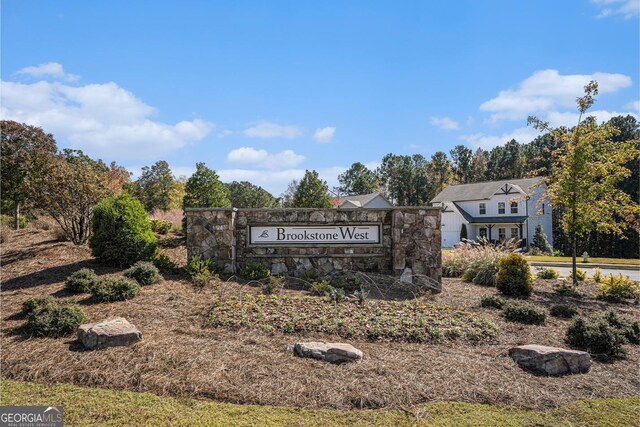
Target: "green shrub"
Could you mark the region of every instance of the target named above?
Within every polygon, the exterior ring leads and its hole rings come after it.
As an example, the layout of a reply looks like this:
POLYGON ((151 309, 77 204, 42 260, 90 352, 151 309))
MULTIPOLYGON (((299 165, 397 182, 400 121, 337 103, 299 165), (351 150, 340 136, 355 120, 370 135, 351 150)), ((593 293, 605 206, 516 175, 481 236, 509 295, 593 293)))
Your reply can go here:
POLYGON ((595 283, 600 283, 602 280, 602 273, 600 268, 594 268, 593 271, 592 278, 595 283))
POLYGON ((203 259, 199 256, 194 256, 189 261, 187 265, 187 271, 195 285, 199 287, 203 287, 209 285, 216 274, 213 273, 214 267, 213 261, 210 259, 203 259))
POLYGON ((495 295, 483 295, 481 298, 480 306, 483 307, 490 307, 499 309, 503 308, 504 304, 506 303, 504 299, 502 297, 495 295))
POLYGON ((320 281, 317 281, 312 283, 310 290, 311 295, 321 296, 328 295, 330 294, 333 289, 333 287, 328 281, 324 280, 320 281))
MULTIPOLYGON (((190 258, 186 268, 188 274, 193 278, 196 274, 202 273, 206 271, 210 273, 214 273, 214 265, 213 260, 209 259, 204 259, 199 256, 195 256, 190 258)), ((210 275, 213 277, 213 274, 210 275)))
POLYGON ((247 265, 241 274, 244 278, 252 280, 259 280, 267 278, 271 275, 270 271, 264 264, 257 262, 252 262, 247 265))
POLYGON ((135 280, 141 285, 149 285, 157 282, 163 279, 159 272, 157 267, 151 262, 145 261, 138 261, 132 266, 128 269, 123 272, 124 276, 135 280))
POLYGON ((347 292, 352 292, 361 290, 362 282, 360 278, 356 276, 349 275, 349 276, 346 275, 332 280, 331 285, 335 288, 341 288, 347 292))
POLYGON ((76 271, 66 278, 65 283, 65 288, 70 291, 74 293, 86 293, 90 292, 91 287, 98 281, 98 277, 94 271, 88 268, 83 268, 83 269, 76 271))
POLYGON ((593 354, 611 356, 617 356, 622 354, 622 345, 626 343, 636 344, 640 344, 640 322, 623 317, 618 316, 612 309, 604 314, 599 314, 588 318, 578 317, 574 318, 567 330, 566 337, 568 343, 573 347, 587 351, 593 354))
POLYGON ((559 272, 556 270, 552 268, 544 267, 537 267, 536 269, 537 271, 536 276, 541 279, 555 279, 559 278, 559 272))
POLYGON ((603 314, 603 318, 612 326, 616 328, 621 332, 628 343, 636 345, 640 345, 640 321, 638 321, 626 316, 619 316, 614 309, 610 309, 603 314))
POLYGON ((268 295, 277 294, 281 291, 284 286, 284 278, 275 276, 270 276, 266 283, 262 284, 262 293, 268 295))
POLYGON ((162 235, 166 235, 171 229, 173 224, 170 221, 158 219, 151 219, 150 222, 151 227, 152 231, 156 232, 162 235))
POLYGON ((527 301, 508 301, 503 307, 505 318, 508 320, 528 324, 533 324, 537 325, 542 324, 545 322, 547 314, 545 310, 527 301))
POLYGON ((505 295, 521 297, 527 297, 531 294, 533 287, 533 281, 529 265, 523 255, 517 253, 513 253, 501 259, 498 263, 499 270, 496 279, 496 287, 498 291, 505 295))
POLYGON ((140 291, 140 287, 136 281, 128 278, 105 278, 97 281, 95 285, 91 289, 92 296, 99 302, 110 302, 127 300, 132 298, 140 291))
POLYGON ((202 287, 210 285, 212 280, 213 280, 214 276, 209 270, 205 269, 204 270, 194 273, 191 277, 194 284, 199 287, 202 287))
POLYGON ((556 304, 550 307, 550 314, 555 317, 567 318, 571 318, 577 315, 578 311, 577 307, 572 305, 556 304))
POLYGON ((586 281, 587 279, 587 273, 586 271, 579 268, 576 268, 576 277, 578 281, 586 281))
POLYGON ((157 254, 152 261, 155 266, 160 270, 172 272, 178 270, 178 266, 165 254, 157 254))
POLYGON ((52 337, 66 336, 74 332, 82 323, 86 322, 88 318, 85 312, 81 309, 75 301, 59 300, 49 297, 37 297, 29 300, 23 305, 23 309, 27 309, 27 327, 32 334, 41 336, 52 337))
POLYGON ((51 296, 40 296, 38 297, 33 297, 27 300, 23 303, 22 310, 22 315, 28 315, 34 311, 37 307, 48 304, 55 303, 57 300, 51 296))
POLYGON ((105 263, 120 266, 129 265, 140 260, 149 260, 154 257, 157 246, 156 238, 152 231, 146 212, 139 201, 126 192, 117 197, 108 199, 99 204, 95 209, 92 221, 92 234, 89 241, 93 255, 105 263))
MULTIPOLYGON (((4 215, 0 215, 0 223, 15 229, 15 217, 11 215, 6 215, 2 214, 4 215)), ((26 227, 28 222, 26 217, 22 214, 19 218, 19 228, 22 229, 26 227)))
POLYGON ((640 294, 640 288, 637 282, 631 280, 621 274, 618 276, 614 276, 613 274, 606 278, 599 287, 596 297, 598 299, 613 301, 619 301, 625 299, 630 299, 638 297, 640 294))

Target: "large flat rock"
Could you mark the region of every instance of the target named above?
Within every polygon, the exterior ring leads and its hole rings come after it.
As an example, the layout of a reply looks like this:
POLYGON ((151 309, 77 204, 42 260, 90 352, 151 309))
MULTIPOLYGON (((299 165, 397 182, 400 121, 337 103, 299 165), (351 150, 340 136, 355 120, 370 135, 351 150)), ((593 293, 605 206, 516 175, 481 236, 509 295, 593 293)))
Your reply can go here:
POLYGON ((362 351, 349 344, 343 343, 308 342, 307 342, 300 343, 295 343, 294 350, 297 355, 301 357, 308 357, 333 363, 341 363, 357 361, 362 359, 363 355, 362 351))
POLYGON ((587 352, 539 345, 524 345, 509 349, 509 356, 522 368, 547 375, 560 375, 572 373, 583 373, 589 370, 591 362, 590 356, 587 352))
POLYGON ((86 348, 93 349, 97 349, 116 346, 127 346, 139 341, 142 339, 142 333, 132 324, 122 317, 109 319, 96 323, 88 324, 84 324, 79 327, 77 333, 78 339, 86 348))

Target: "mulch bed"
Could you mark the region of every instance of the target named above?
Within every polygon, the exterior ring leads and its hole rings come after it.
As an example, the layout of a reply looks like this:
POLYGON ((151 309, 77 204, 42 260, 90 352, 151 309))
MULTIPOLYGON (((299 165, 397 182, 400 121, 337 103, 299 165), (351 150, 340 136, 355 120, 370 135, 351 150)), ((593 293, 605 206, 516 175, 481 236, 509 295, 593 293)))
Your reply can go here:
MULTIPOLYGON (((500 310, 479 307, 480 295, 497 293, 494 289, 464 283, 457 279, 444 279, 442 293, 424 302, 459 307, 492 320, 499 328, 495 339, 474 343, 463 340, 445 340, 425 343, 377 342, 358 337, 348 341, 366 354, 363 362, 336 366, 294 356, 291 347, 298 340, 340 340, 339 336, 310 331, 287 334, 242 328, 238 329, 204 327, 219 292, 214 289, 197 289, 182 275, 165 275, 165 281, 146 287, 132 300, 106 304, 95 303, 88 294, 70 295, 63 289, 66 276, 83 267, 93 268, 100 275, 120 275, 120 270, 104 266, 92 259, 89 248, 54 241, 50 232, 26 230, 14 232, 2 247, 1 310, 1 374, 3 378, 44 383, 68 383, 119 390, 144 391, 164 395, 205 398, 231 402, 303 407, 348 408, 406 407, 428 401, 463 401, 542 409, 580 399, 638 396, 640 390, 637 369, 640 364, 639 346, 625 346, 626 358, 606 361, 594 360, 590 373, 555 378, 538 376, 522 370, 508 357, 508 349, 516 345, 535 343, 544 345, 565 346, 564 334, 569 321, 551 317, 541 327, 505 321, 500 310), (24 328, 25 320, 19 314, 23 301, 38 294, 78 300, 92 321, 123 315, 143 332, 143 341, 133 346, 85 352, 73 337, 55 339, 29 337, 24 328)), ((559 295, 552 290, 560 282, 538 280, 531 301, 546 308, 558 303, 573 303, 583 315, 611 308, 640 319, 639 306, 629 303, 611 303, 595 300, 596 285, 586 283, 579 288, 582 298, 559 295)), ((184 266, 186 255, 178 237, 172 236, 164 251, 176 262, 184 266)), ((303 291, 285 290, 284 295, 305 296, 303 291)))

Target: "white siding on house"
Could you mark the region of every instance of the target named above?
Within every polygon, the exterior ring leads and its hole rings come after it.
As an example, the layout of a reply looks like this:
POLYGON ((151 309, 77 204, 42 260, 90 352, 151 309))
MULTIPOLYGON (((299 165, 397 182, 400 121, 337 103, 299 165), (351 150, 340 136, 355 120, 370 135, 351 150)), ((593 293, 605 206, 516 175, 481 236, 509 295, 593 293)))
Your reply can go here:
POLYGON ((490 200, 484 200, 464 201, 456 202, 459 206, 471 215, 475 217, 510 216, 526 216, 526 197, 520 193, 515 194, 505 195, 504 194, 494 195, 490 200), (513 214, 511 213, 510 204, 512 201, 518 203, 518 213, 513 214), (505 202, 505 214, 498 214, 498 202, 505 202), (479 209, 480 203, 484 203, 486 207, 486 214, 481 215, 479 209))
POLYGON ((534 190, 529 201, 529 207, 528 234, 530 237, 526 244, 531 245, 537 224, 541 224, 543 230, 547 236, 547 240, 553 248, 552 221, 552 208, 545 199, 544 203, 544 213, 542 213, 542 203, 538 203, 544 195, 544 187, 540 186, 534 190))

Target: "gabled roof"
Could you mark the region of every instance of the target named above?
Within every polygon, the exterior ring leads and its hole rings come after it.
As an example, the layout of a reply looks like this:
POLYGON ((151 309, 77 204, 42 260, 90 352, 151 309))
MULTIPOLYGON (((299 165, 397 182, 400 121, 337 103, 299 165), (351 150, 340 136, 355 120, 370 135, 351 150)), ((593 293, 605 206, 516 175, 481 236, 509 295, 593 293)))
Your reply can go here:
POLYGON ((450 185, 446 187, 436 196, 431 201, 431 203, 442 202, 448 202, 489 199, 507 185, 507 189, 512 186, 514 192, 530 195, 533 187, 541 181, 542 177, 534 177, 536 178, 513 179, 508 180, 492 181, 468 184, 460 184, 450 185))
POLYGON ((378 193, 369 193, 371 194, 358 195, 346 196, 342 196, 336 200, 331 202, 336 206, 342 206, 348 202, 353 205, 357 207, 361 207, 365 206, 377 197, 380 197, 384 200, 391 206, 391 204, 385 197, 378 193))

